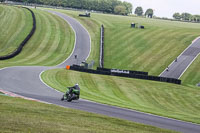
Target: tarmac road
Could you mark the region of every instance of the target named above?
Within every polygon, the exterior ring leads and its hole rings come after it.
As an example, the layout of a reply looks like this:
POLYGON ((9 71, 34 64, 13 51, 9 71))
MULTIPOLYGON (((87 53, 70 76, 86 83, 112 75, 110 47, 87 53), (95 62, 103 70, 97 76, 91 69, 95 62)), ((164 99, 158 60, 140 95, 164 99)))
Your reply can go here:
POLYGON ((77 62, 74 57, 75 54, 78 55, 79 63, 86 59, 90 52, 90 37, 88 33, 82 25, 78 22, 72 18, 60 13, 53 11, 48 11, 55 14, 59 16, 68 21, 76 33, 76 44, 73 52, 71 56, 65 61, 59 65, 54 67, 34 66, 26 67, 28 66, 21 66, 5 68, 0 70, 0 89, 12 92, 19 95, 35 99, 53 104, 60 105, 60 106, 72 108, 81 110, 105 115, 124 119, 136 122, 163 128, 179 131, 187 133, 200 133, 200 125, 190 123, 172 119, 162 117, 144 113, 132 110, 125 109, 107 105, 105 105, 89 101, 81 99, 78 101, 74 101, 70 103, 66 102, 60 101, 61 96, 62 97, 63 93, 57 91, 47 86, 40 80, 40 76, 41 72, 49 69, 58 68, 62 68, 66 65, 70 65, 77 62))
POLYGON ((187 69, 198 56, 200 53, 200 38, 197 38, 188 48, 183 51, 179 57, 178 56, 176 61, 176 59, 171 63, 169 67, 164 70, 160 75, 160 77, 165 77, 179 79, 187 69))

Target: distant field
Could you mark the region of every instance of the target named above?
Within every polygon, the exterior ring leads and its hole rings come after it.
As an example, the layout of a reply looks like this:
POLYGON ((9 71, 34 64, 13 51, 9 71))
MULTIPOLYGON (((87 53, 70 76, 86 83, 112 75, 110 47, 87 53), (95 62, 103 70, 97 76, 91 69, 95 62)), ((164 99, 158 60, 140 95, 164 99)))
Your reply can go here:
POLYGON ((159 132, 166 133, 175 133, 172 131, 156 128, 157 127, 148 126, 141 124, 134 123, 129 121, 118 119, 96 114, 66 108, 31 101, 29 101, 17 98, 13 98, 4 96, 0 96, 0 105, 1 103, 0 110, 1 110, 0 117, 1 122, 0 123, 0 132, 18 132, 23 133, 34 132, 63 133, 89 133, 87 132, 104 133, 106 132, 111 133, 119 133, 123 132, 130 133, 161 133, 159 132))
MULTIPOLYGON (((36 30, 34 34, 23 49, 23 50, 19 55, 14 58, 4 61, 0 61, 0 68, 8 66, 31 65, 36 65, 49 66, 58 64, 65 60, 71 53, 73 49, 74 43, 74 33, 70 26, 64 20, 59 17, 44 11, 40 10, 32 9, 35 14, 36 18, 36 30)), ((9 10, 13 10, 16 8, 16 10, 22 10, 19 8, 6 6, 0 6, 6 9, 7 7, 11 9, 9 10)), ((9 16, 11 12, 3 12, 5 13, 4 17, 9 16)), ((8 24, 5 28, 5 29, 10 28, 8 24)), ((1 45, 6 45, 8 44, 1 43, 1 45)), ((26 20, 24 20, 23 22, 24 24, 26 20)), ((0 39, 1 42, 4 39, 0 39)), ((22 31, 18 31, 16 32, 20 32, 22 31)), ((22 11, 25 10, 24 8, 22 11)), ((12 13, 15 14, 15 12, 12 13)), ((1 33, 0 36, 2 35, 1 33)))
POLYGON ((13 7, 0 5, 0 45, 0 56, 3 56, 13 52, 20 44, 26 37, 29 33, 31 31, 33 22, 31 13, 26 9, 17 7, 13 7))
POLYGON ((57 69, 53 70, 48 70, 42 74, 42 78, 47 84, 56 89, 60 91, 65 92, 66 90, 66 86, 71 86, 78 82, 81 88, 81 98, 82 98, 98 102, 127 108, 134 109, 144 112, 146 112, 177 119, 194 122, 196 123, 200 123, 200 103, 199 105, 200 97, 200 91, 198 87, 185 86, 151 81, 126 78, 112 76, 98 75, 78 72, 72 71, 68 71, 64 69, 57 69))

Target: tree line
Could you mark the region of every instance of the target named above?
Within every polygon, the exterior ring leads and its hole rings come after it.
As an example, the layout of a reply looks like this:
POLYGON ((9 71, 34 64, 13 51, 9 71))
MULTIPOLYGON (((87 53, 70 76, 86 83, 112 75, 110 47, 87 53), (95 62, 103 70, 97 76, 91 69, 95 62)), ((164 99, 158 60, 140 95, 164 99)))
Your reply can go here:
POLYGON ((193 15, 189 13, 183 13, 181 14, 177 12, 178 13, 174 13, 173 16, 174 19, 182 21, 180 20, 184 21, 195 22, 200 22, 200 15, 193 15))
POLYGON ((131 13, 132 13, 132 4, 128 2, 123 2, 119 0, 9 0, 12 1, 18 2, 31 3, 42 4, 46 5, 55 6, 60 6, 64 7, 73 8, 89 10, 100 11, 106 13, 118 14, 123 15, 127 15, 131 13))
POLYGON ((149 8, 149 10, 148 8, 144 14, 144 12, 142 7, 138 7, 136 8, 134 13, 138 16, 143 16, 151 18, 153 17, 154 13, 153 9, 149 8))

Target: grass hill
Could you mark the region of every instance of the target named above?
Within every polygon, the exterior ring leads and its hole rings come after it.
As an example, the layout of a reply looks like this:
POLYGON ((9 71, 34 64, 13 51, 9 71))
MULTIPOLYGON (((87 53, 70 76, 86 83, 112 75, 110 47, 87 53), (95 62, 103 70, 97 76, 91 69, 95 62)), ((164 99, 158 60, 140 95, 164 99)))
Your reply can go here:
MULTIPOLYGON (((25 65, 42 65, 49 66, 58 64, 65 60, 71 53, 73 49, 74 41, 74 34, 72 30, 68 24, 62 19, 59 17, 49 13, 45 11, 40 10, 32 9, 35 14, 36 18, 36 30, 34 34, 23 49, 21 53, 17 56, 11 59, 3 61, 0 61, 0 68, 8 66, 25 65)), ((2 19, 3 20, 7 20, 7 15, 8 17, 11 13, 15 15, 19 14, 18 12, 22 12, 22 13, 26 11, 27 10, 21 8, 10 6, 0 5, 0 7, 4 15, 1 15, 2 19), (14 10, 12 11, 14 12, 9 12, 9 10, 14 10), (14 11, 19 11, 15 13, 14 11)), ((3 29, 9 29, 8 34, 7 33, 6 38, 14 41, 14 40, 18 40, 18 36, 13 36, 9 34, 12 34, 14 30, 18 33, 22 33, 24 22, 29 21, 25 19, 25 15, 24 14, 24 19, 22 18, 18 19, 23 22, 17 24, 18 26, 16 27, 22 27, 22 28, 14 29, 10 28, 9 25, 5 25, 3 29)), ((1 38, 3 38, 5 34, 0 34, 0 41, 5 40, 1 38)), ((6 46, 7 48, 7 43, 1 42, 3 43, 0 43, 1 46, 6 46)), ((4 21, 0 21, 1 24, 4 21)), ((28 22, 26 23, 30 23, 32 22, 28 22)), ((22 40, 24 39, 23 37, 22 40)))
MULTIPOLYGON (((102 23, 105 27, 105 67, 126 69, 135 70, 147 71, 154 75, 158 75, 193 41, 196 37, 200 36, 199 28, 200 24, 189 23, 168 21, 164 20, 151 19, 147 18, 131 17, 123 16, 92 13, 90 18, 82 18, 78 17, 79 12, 67 11, 61 11, 72 16, 76 18, 84 24, 89 29, 90 33, 93 31, 99 33, 99 28, 102 23), (145 29, 133 29, 129 27, 132 22, 140 24, 145 26, 145 29)), ((98 35, 97 36, 95 32, 95 36, 99 40, 98 35)))
POLYGON ((0 45, 0 56, 3 56, 8 54, 14 51, 26 37, 29 33, 31 30, 33 22, 32 19, 31 13, 26 9, 9 7, 10 6, 2 6, 0 5, 0 45))
MULTIPOLYGON (((101 24, 103 24, 105 28, 105 67, 110 68, 114 68, 134 70, 145 71, 149 72, 150 75, 158 75, 187 47, 189 46, 196 37, 200 36, 200 24, 196 23, 191 23, 171 21, 162 20, 146 18, 134 17, 121 16, 117 15, 113 15, 94 13, 91 14, 91 18, 82 18, 78 17, 79 12, 76 11, 58 10, 59 11, 67 14, 77 19, 87 28, 90 33, 92 37, 92 52, 89 60, 95 60, 97 67, 99 56, 100 28, 101 24), (132 22, 137 23, 140 25, 144 25, 146 29, 133 29, 129 27, 132 22)), ((190 68, 192 73, 188 74, 182 78, 184 84, 189 84, 196 85, 199 81, 200 74, 198 68, 199 64, 196 63, 190 68), (193 82, 189 81, 193 80, 193 82)))

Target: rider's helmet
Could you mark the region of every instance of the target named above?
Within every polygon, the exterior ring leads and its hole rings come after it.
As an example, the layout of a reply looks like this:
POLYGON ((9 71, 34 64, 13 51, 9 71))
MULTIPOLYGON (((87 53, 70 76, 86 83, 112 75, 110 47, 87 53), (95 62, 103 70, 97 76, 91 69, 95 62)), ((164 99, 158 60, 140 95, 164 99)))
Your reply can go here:
POLYGON ((78 83, 76 83, 75 86, 78 86, 78 83))

